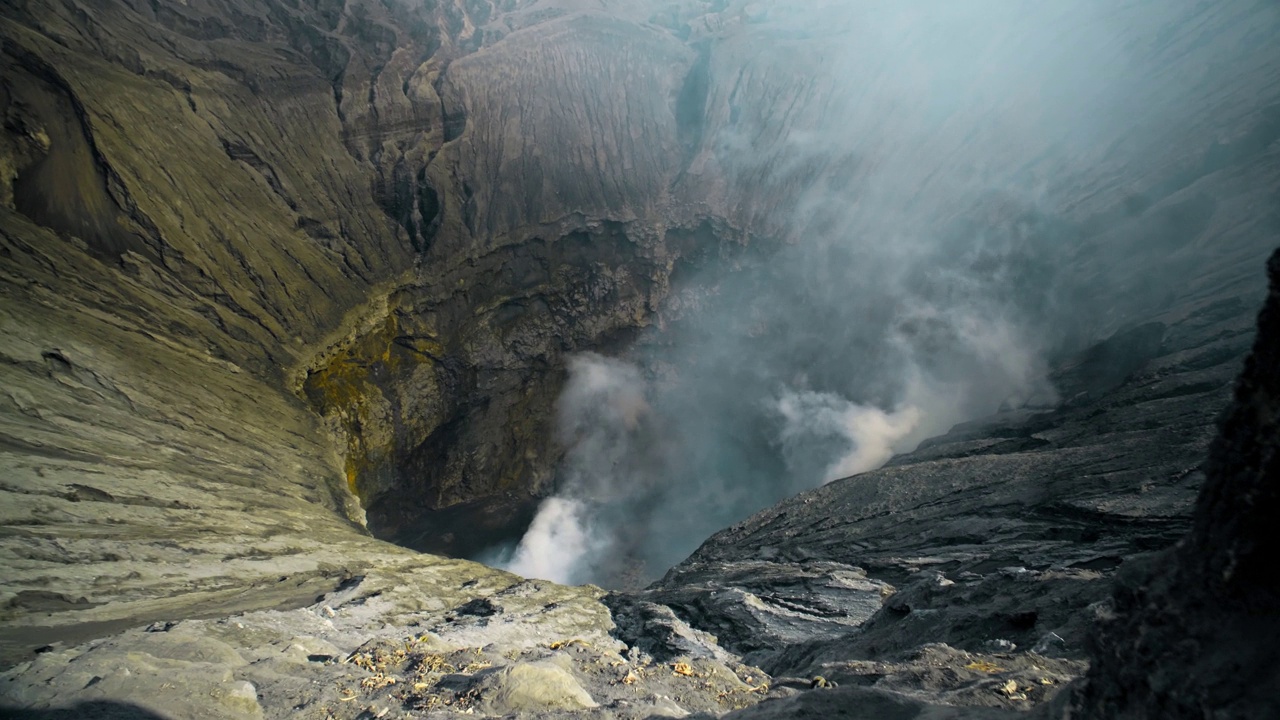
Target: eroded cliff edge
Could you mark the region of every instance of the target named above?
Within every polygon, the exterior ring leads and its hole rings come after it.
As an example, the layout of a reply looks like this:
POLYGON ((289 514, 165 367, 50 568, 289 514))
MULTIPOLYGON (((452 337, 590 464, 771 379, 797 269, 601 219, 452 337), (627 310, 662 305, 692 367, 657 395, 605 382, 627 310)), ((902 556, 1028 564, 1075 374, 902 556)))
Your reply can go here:
MULTIPOLYGON (((118 605, 198 591, 231 592, 279 571, 254 569, 252 558, 304 558, 293 572, 342 575, 307 552, 317 544, 364 543, 358 492, 395 537, 402 505, 420 513, 482 497, 504 528, 546 481, 549 459, 526 456, 546 446, 541 419, 555 392, 559 354, 649 322, 681 250, 670 250, 668 188, 680 162, 674 109, 691 52, 662 29, 560 7, 529 13, 525 4, 394 4, 92 5, 31 3, 7 6, 4 22, 4 274, 7 575, 7 622, 19 624, 50 611, 113 607, 94 621, 133 613, 118 605), (509 130, 506 107, 531 112, 520 132, 540 126, 538 145, 515 153, 489 133, 509 130), (539 99, 568 93, 584 116, 560 118, 561 109, 510 94, 540 90, 539 99), (639 84, 649 107, 616 107, 600 92, 639 84), (662 70, 627 79, 641 67, 620 52, 633 44, 662 70), (531 25, 496 54, 477 51, 531 25), (507 88, 494 84, 511 65, 521 70, 507 88), (210 572, 158 572, 164 563, 210 572), (568 41, 544 46, 541 33, 568 41), (531 168, 498 167, 522 159, 531 168)), ((734 236, 723 222, 696 220, 681 237, 734 236)))

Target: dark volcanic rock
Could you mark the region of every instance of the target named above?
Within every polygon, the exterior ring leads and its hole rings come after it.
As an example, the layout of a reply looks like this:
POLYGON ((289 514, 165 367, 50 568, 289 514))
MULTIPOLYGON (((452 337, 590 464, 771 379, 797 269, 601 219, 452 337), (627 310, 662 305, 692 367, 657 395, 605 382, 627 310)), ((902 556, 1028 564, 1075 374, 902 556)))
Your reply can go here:
POLYGON ((626 594, 608 595, 602 600, 610 609, 615 625, 613 635, 631 648, 649 656, 660 662, 667 662, 681 658, 705 658, 726 659, 731 656, 717 644, 717 638, 703 631, 694 629, 687 623, 679 619, 671 609, 665 605, 644 601, 626 594))
MULTIPOLYGON (((672 606, 678 616, 777 676, 836 678, 965 705, 999 696, 997 706, 1025 708, 1048 698, 1083 670, 1095 623, 1112 615, 1110 594, 1117 567, 1131 558, 1170 546, 1193 528, 1192 511, 1206 473, 1202 466, 1253 332, 1249 311, 1263 289, 1256 272, 1252 282, 1227 284, 1215 292, 1184 295, 1155 323, 1139 323, 1060 364, 1055 377, 1066 398, 1057 409, 1013 409, 959 426, 882 468, 802 494, 717 534, 640 597, 672 606), (866 581, 893 588, 881 607, 833 622, 830 584, 807 579, 823 568, 865 568, 866 581), (932 656, 940 677, 912 671, 922 647, 946 642, 948 651, 932 656), (973 690, 986 672, 1001 680, 981 693, 973 690), (1024 663, 1025 679, 1004 676, 1017 663, 1024 663), (767 597, 787 597, 786 604, 769 603, 767 597), (1009 681, 1016 689, 999 694, 1009 681)), ((1255 594, 1256 630, 1266 635, 1274 604, 1255 594)), ((1270 668, 1259 648, 1256 687, 1268 687, 1270 668)), ((1248 467, 1262 468, 1271 457, 1241 446, 1248 467)), ((1215 547, 1214 523, 1194 525, 1210 547, 1215 547)), ((1221 443, 1207 466, 1212 473, 1225 459, 1221 443)), ((1241 557, 1259 558, 1254 546, 1240 545, 1241 557)), ((1135 588, 1131 573, 1121 573, 1121 586, 1135 588)), ((1130 662, 1122 651, 1113 662, 1130 662)))
MULTIPOLYGON (((1057 378, 1064 389, 1098 380, 1052 412, 1012 411, 961 426, 880 469, 809 492, 718 534, 642 597, 666 603, 694 627, 715 632, 729 649, 745 653, 778 679, 820 677, 847 687, 770 701, 734 717, 1001 717, 1002 709, 1040 707, 1046 717, 1269 717, 1275 714, 1280 667, 1280 589, 1273 568, 1276 548, 1267 524, 1279 509, 1276 423, 1280 351, 1280 256, 1278 251, 1270 261, 1271 292, 1257 325, 1257 338, 1224 421, 1217 423, 1239 364, 1227 358, 1243 351, 1253 334, 1233 296, 1197 300, 1190 310, 1121 333, 1063 364, 1057 378), (896 585, 879 610, 833 638, 823 613, 762 613, 754 592, 778 579, 839 562, 868 568, 867 575, 896 585), (1087 682, 1060 694, 1089 664, 1087 682)), ((825 591, 793 583, 792 610, 816 606, 825 591)))
POLYGON ((790 718, 839 718, 875 720, 983 720, 990 718, 996 720, 1020 717, 1020 713, 1010 710, 994 710, 990 708, 956 707, 942 707, 898 694, 867 688, 838 688, 819 692, 804 693, 788 699, 763 704, 752 709, 733 714, 732 718, 744 720, 768 720, 790 718))
MULTIPOLYGON (((1004 717, 1009 710, 1039 707, 1038 718, 1274 717, 1280 677, 1280 586, 1274 573, 1275 541, 1268 525, 1280 508, 1278 449, 1280 405, 1280 250, 1269 263, 1272 290, 1258 319, 1257 338, 1224 420, 1217 424, 1237 363, 1214 363, 1216 341, 1246 342, 1251 335, 1233 300, 1220 299, 1160 329, 1139 326, 1135 334, 1161 337, 1158 346, 1147 340, 1126 374, 1050 413, 1011 413, 958 428, 886 467, 803 495, 713 537, 642 597, 667 603, 695 627, 717 632, 727 648, 746 653, 776 677, 774 699, 732 717, 1004 717), (838 561, 867 565, 871 577, 890 579, 898 586, 879 610, 839 637, 830 637, 822 613, 761 614, 759 600, 745 590, 838 561), (1160 422, 1138 425, 1118 421, 1140 407, 1160 422), (1003 442, 1033 436, 1046 442, 1001 451, 1003 442), (787 641, 803 624, 812 628, 806 641, 787 641), (1086 471, 1103 473, 1109 483, 1089 484, 1086 471), (1121 436, 1095 444, 1081 439, 1108 436, 1107 428, 1121 436), (1088 667, 1087 680, 1061 692, 1088 667), (1176 546, 1156 554, 1144 553, 1176 540, 1176 546)), ((1135 335, 1120 333, 1063 367, 1064 384, 1079 368, 1116 355, 1135 335)), ((793 609, 816 606, 822 591, 794 584, 793 609)))
POLYGON ((1092 668, 1070 716, 1097 718, 1258 718, 1280 716, 1280 577, 1275 570, 1280 544, 1273 526, 1280 513, 1280 250, 1270 260, 1271 293, 1258 319, 1258 338, 1235 389, 1235 399, 1209 452, 1205 485, 1197 503, 1192 531, 1170 550, 1134 563, 1120 574, 1113 602, 1091 643, 1092 668))
POLYGON ((713 634, 722 645, 749 658, 759 655, 767 657, 781 648, 801 643, 841 637, 873 616, 894 588, 881 581, 869 579, 861 568, 830 562, 793 562, 742 561, 718 565, 713 575, 702 577, 694 573, 668 578, 661 589, 635 593, 634 597, 673 608, 692 625, 713 634))
POLYGON ((896 586, 901 597, 873 619, 859 641, 874 645, 878 653, 913 647, 929 637, 977 650, 990 640, 1006 639, 1029 649, 1047 632, 1057 632, 1078 655, 1082 650, 1086 627, 1073 619, 1085 607, 1106 597, 1106 578, 1126 557, 1168 546, 1188 530, 1191 507, 1203 476, 1199 468, 1239 363, 1252 334, 1246 315, 1208 322, 1193 312, 1171 327, 1163 350, 1109 394, 1051 411, 1012 411, 962 426, 884 468, 804 493, 716 535, 656 586, 662 593, 689 587, 718 587, 722 591, 749 583, 736 569, 744 562, 790 563, 799 568, 821 562, 864 568, 869 578, 896 586), (1229 356, 1220 353, 1224 345, 1236 348, 1229 356), (1207 358, 1223 358, 1205 368, 1207 358))

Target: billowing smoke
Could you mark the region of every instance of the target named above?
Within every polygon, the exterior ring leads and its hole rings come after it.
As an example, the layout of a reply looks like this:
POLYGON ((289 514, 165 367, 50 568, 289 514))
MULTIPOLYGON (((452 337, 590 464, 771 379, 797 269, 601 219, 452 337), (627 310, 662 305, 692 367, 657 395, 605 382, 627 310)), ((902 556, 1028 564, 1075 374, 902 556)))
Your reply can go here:
POLYGON ((640 541, 628 535, 630 526, 617 510, 636 508, 653 484, 660 481, 656 464, 662 460, 653 430, 652 417, 640 371, 636 366, 590 352, 570 358, 569 379, 558 401, 558 440, 567 451, 560 470, 558 494, 542 503, 535 518, 506 567, 522 575, 563 582, 585 581, 603 576, 617 577, 627 572, 627 563, 618 555, 628 553, 627 544, 640 541))
POLYGON ((506 568, 511 571, 526 577, 545 579, 563 583, 573 583, 582 572, 585 559, 593 554, 594 546, 585 504, 579 500, 553 496, 542 503, 536 516, 506 568))
MULTIPOLYGON (((784 2, 729 3, 721 22, 735 40, 709 42, 705 106, 684 183, 695 188, 702 171, 738 203, 730 224, 753 233, 752 250, 684 274, 662 326, 614 359, 588 354, 574 358, 559 409, 560 441, 566 452, 555 497, 547 501, 508 565, 518 572, 557 580, 618 585, 650 579, 688 555, 708 535, 796 492, 874 468, 952 425, 1001 411, 1050 408, 1058 401, 1048 374, 1053 361, 1103 336, 1162 300, 1186 218, 1157 232, 1106 235, 1181 187, 1142 185, 1166 160, 1173 141, 1214 143, 1210 124, 1186 117, 1193 92, 1207 96, 1230 58, 1205 62, 1203 46, 1184 35, 1200 6, 1184 0, 1099 2, 784 2)), ((1192 215, 1213 203, 1191 203, 1192 215)))
POLYGON ((847 451, 828 466, 823 475, 824 483, 877 468, 892 456, 902 440, 911 434, 921 419, 921 411, 914 406, 908 406, 890 413, 875 407, 858 405, 832 393, 786 391, 778 400, 777 407, 785 422, 781 432, 781 440, 787 455, 800 455, 807 452, 807 445, 814 440, 823 441, 835 438, 847 443, 847 451))

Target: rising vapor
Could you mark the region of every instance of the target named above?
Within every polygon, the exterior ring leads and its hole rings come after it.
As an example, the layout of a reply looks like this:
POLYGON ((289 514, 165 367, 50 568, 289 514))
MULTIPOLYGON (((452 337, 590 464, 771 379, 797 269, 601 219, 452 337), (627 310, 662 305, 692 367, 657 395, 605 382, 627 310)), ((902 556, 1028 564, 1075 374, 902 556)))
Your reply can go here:
POLYGON ((920 421, 921 413, 916 406, 907 406, 890 413, 875 407, 858 405, 832 393, 802 392, 788 391, 778 399, 777 408, 785 420, 779 437, 785 448, 804 448, 807 441, 840 438, 847 443, 847 451, 832 463, 823 474, 824 483, 877 468, 890 458, 899 447, 899 443, 913 431, 920 421))
POLYGON ((627 535, 627 527, 611 514, 617 509, 635 506, 647 487, 658 480, 646 459, 654 450, 648 401, 639 369, 628 363, 589 352, 573 357, 568 364, 569 378, 558 402, 558 440, 567 450, 559 475, 560 482, 557 494, 541 503, 534 520, 505 568, 522 575, 561 582, 583 582, 596 579, 601 573, 624 573, 624 564, 615 556, 627 535))
POLYGON ((1083 210, 1058 203, 1105 167, 1153 162, 1180 115, 1177 81, 1153 94, 1134 79, 1177 70, 1159 51, 1158 30, 1194 5, 1143 1, 1042 3, 977 0, 970 2, 763 3, 769 22, 760 26, 750 53, 711 47, 705 133, 694 148, 695 166, 715 166, 747 198, 789 197, 788 206, 761 221, 780 240, 769 253, 746 258, 735 273, 709 268, 676 288, 694 309, 671 318, 616 359, 587 355, 574 359, 560 405, 560 439, 565 451, 556 497, 547 501, 508 567, 557 580, 618 585, 654 577, 686 556, 705 536, 793 493, 871 469, 958 423, 1007 409, 1052 407, 1058 400, 1048 374, 1053 361, 1116 329, 1159 299, 1115 285, 1109 257, 1141 262, 1154 279, 1167 272, 1157 241, 1123 248, 1089 243, 1103 234, 1083 210), (783 119, 733 104, 733 84, 777 83, 800 107, 783 119))

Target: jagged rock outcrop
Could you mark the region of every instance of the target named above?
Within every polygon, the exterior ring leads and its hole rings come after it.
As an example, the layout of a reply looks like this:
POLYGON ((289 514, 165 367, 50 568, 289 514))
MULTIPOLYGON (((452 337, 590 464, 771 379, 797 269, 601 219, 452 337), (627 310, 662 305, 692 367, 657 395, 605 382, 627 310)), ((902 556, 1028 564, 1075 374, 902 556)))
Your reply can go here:
POLYGON ((1090 645, 1092 662, 1087 681, 1066 717, 1128 718, 1267 717, 1280 711, 1275 689, 1280 683, 1280 587, 1275 573, 1276 539, 1269 527, 1280 508, 1280 284, 1280 255, 1278 251, 1269 261, 1270 295, 1258 319, 1258 338, 1235 389, 1234 400, 1211 447, 1191 531, 1171 549, 1135 563, 1120 574, 1112 607, 1108 607, 1090 645))

